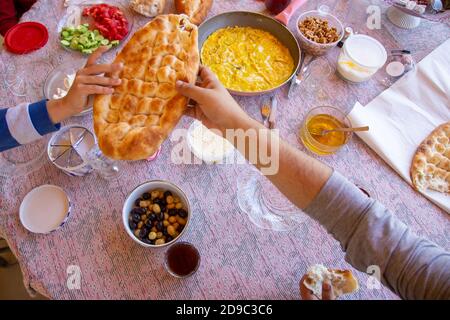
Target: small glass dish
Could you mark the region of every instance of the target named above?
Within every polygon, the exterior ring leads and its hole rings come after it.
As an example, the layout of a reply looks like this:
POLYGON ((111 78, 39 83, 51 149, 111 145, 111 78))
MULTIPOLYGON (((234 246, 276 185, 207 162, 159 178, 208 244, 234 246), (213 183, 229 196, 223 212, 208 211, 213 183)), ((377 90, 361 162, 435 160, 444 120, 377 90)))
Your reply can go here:
MULTIPOLYGON (((78 60, 72 60, 71 60, 58 66, 49 73, 45 82, 43 90, 44 97, 49 100, 59 99, 53 97, 58 93, 58 89, 62 89, 68 91, 66 80, 67 76, 76 74, 77 71, 85 66, 86 59, 78 60)), ((92 99, 90 99, 87 108, 75 116, 84 116, 92 111, 92 99)))
MULTIPOLYGON (((83 10, 92 6, 102 4, 101 2, 97 3, 92 3, 88 0, 80 3, 79 5, 69 6, 64 16, 58 21, 57 28, 58 40, 60 39, 60 35, 63 28, 69 26, 76 26, 87 23, 91 26, 93 19, 90 17, 84 17, 82 14, 83 10)), ((119 8, 123 13, 128 22, 128 32, 124 38, 120 40, 119 44, 110 48, 110 50, 116 48, 120 47, 123 43, 130 35, 133 28, 134 21, 133 14, 130 9, 123 6, 117 3, 109 3, 105 1, 104 3, 119 8)), ((61 47, 70 52, 77 52, 85 56, 89 56, 89 54, 79 52, 80 51, 69 48, 61 44, 61 47)))
POLYGON ((306 116, 300 128, 299 137, 301 141, 307 149, 319 155, 330 155, 336 152, 349 141, 352 135, 352 132, 339 132, 335 131, 322 135, 315 134, 311 132, 326 130, 331 130, 337 128, 351 128, 352 126, 350 121, 342 111, 334 107, 328 106, 319 106, 310 110, 306 116))
POLYGON ((312 10, 302 13, 298 18, 296 24, 296 28, 298 36, 300 47, 310 54, 316 56, 324 55, 332 48, 336 46, 342 39, 344 35, 344 28, 340 20, 331 14, 322 10, 312 10), (313 17, 324 20, 328 21, 328 26, 336 28, 339 35, 338 39, 334 42, 324 44, 313 41, 309 39, 299 30, 299 25, 305 18, 313 17))
POLYGON ((397 52, 393 51, 391 53, 388 57, 383 72, 384 78, 380 81, 387 87, 389 87, 395 83, 399 79, 408 73, 414 73, 416 70, 416 63, 413 57, 410 53, 405 53, 398 50, 397 52))

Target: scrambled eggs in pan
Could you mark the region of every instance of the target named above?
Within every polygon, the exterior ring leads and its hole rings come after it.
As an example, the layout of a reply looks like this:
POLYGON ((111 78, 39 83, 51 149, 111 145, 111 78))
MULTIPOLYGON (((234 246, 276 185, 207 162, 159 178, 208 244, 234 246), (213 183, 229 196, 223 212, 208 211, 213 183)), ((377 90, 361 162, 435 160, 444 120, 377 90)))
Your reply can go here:
POLYGON ((285 47, 270 33, 262 30, 249 27, 236 27, 238 26, 220 29, 211 34, 204 43, 201 52, 202 63, 207 66, 216 74, 223 85, 229 89, 240 91, 251 92, 267 90, 276 87, 286 81, 292 73, 294 68, 294 62, 289 50, 285 47))

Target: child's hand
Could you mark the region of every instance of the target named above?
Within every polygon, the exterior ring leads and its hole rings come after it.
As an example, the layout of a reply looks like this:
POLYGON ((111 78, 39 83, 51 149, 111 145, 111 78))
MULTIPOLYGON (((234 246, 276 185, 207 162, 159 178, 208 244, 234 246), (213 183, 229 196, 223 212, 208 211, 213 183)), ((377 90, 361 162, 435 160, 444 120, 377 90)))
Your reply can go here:
POLYGON ((56 100, 52 100, 47 103, 47 107, 50 118, 54 124, 66 119, 83 111, 87 104, 89 95, 102 94, 111 94, 115 91, 112 87, 120 84, 122 80, 100 75, 103 74, 117 74, 123 68, 123 64, 96 64, 97 59, 109 48, 105 47, 99 47, 89 58, 84 68, 79 70, 76 74, 75 79, 68 93, 64 98, 56 100))

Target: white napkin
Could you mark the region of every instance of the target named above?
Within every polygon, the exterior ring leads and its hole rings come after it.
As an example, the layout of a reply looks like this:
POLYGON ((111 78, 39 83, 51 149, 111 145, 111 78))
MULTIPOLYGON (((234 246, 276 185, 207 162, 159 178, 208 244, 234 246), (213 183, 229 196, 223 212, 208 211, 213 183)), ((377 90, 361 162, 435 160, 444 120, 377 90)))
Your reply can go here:
MULTIPOLYGON (((450 120, 450 38, 433 51, 418 64, 416 72, 412 71, 396 82, 393 86, 386 90, 364 107, 358 101, 349 115, 351 122, 353 126, 370 126, 370 131, 358 133, 359 137, 384 159, 392 168, 410 184, 412 184, 410 177, 410 167, 412 159, 419 145, 437 126, 450 120)), ((450 195, 432 191, 424 191, 423 195, 450 214, 450 195)))

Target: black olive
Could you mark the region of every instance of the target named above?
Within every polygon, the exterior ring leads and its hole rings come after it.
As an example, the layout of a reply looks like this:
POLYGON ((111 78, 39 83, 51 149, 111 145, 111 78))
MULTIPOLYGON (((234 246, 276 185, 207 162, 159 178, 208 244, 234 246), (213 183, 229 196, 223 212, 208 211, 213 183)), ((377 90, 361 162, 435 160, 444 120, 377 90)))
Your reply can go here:
POLYGON ((156 229, 159 231, 162 231, 164 227, 163 224, 163 222, 162 221, 158 221, 156 225, 156 229))
POLYGON ((149 219, 145 222, 145 225, 149 228, 151 228, 153 225, 152 221, 149 219))
POLYGON ((169 242, 173 240, 173 239, 170 235, 166 237, 166 242, 169 242))
POLYGON ((172 196, 172 193, 169 191, 165 191, 164 194, 164 198, 167 198, 168 196, 172 196))
POLYGON ((140 203, 140 201, 142 201, 141 197, 140 199, 139 197, 137 200, 136 198, 134 205, 135 203, 135 206, 139 207, 140 203))
POLYGON ((142 208, 137 208, 138 212, 140 215, 145 214, 147 210, 145 209, 147 208, 144 208, 140 207, 142 208))
POLYGON ((166 228, 164 228, 162 232, 164 236, 168 236, 169 235, 166 228))
POLYGON ((129 225, 132 230, 135 230, 137 227, 137 223, 133 221, 131 221, 130 220, 129 225))
POLYGON ((169 209, 168 213, 170 217, 171 216, 175 216, 177 214, 177 210, 175 209, 169 209))
POLYGON ((148 218, 149 218, 149 220, 153 221, 157 219, 157 217, 155 213, 151 213, 148 218))
POLYGON ((147 238, 145 238, 141 240, 143 241, 143 242, 147 244, 153 244, 152 241, 147 238))
POLYGON ((155 245, 155 240, 150 240, 150 244, 155 245))
POLYGON ((151 194, 147 192, 143 194, 142 197, 144 200, 147 200, 151 198, 151 194))
POLYGON ((179 209, 178 211, 178 215, 182 218, 186 218, 188 214, 186 210, 184 209, 179 209))
POLYGON ((148 236, 149 230, 148 228, 144 227, 140 230, 139 236, 140 238, 144 238, 148 236))
POLYGON ((161 213, 157 214, 157 220, 160 221, 164 220, 164 212, 159 212, 161 213))
POLYGON ((166 210, 166 205, 160 205, 160 208, 162 212, 165 212, 166 210))
POLYGON ((134 208, 131 210, 131 214, 140 214, 138 215, 142 214, 140 212, 140 208, 134 208))
POLYGON ((139 214, 135 213, 133 213, 132 216, 132 221, 137 223, 139 222, 141 218, 139 214))
POLYGON ((163 199, 159 199, 159 202, 160 206, 164 206, 167 205, 167 202, 165 198, 161 198, 163 199))

